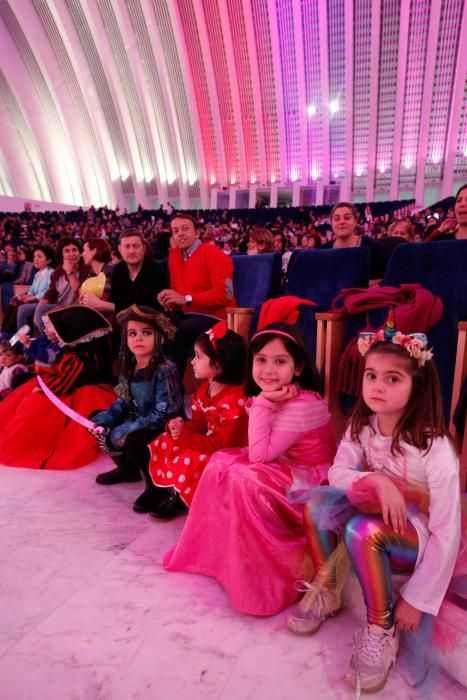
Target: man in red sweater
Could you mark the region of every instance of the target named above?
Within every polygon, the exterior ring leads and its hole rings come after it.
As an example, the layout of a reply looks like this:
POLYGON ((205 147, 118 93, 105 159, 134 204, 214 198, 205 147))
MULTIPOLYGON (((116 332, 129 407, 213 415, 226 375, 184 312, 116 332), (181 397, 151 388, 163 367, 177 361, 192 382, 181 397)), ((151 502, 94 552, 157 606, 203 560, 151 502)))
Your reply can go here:
POLYGON ((222 252, 217 246, 200 241, 197 220, 188 214, 180 213, 174 216, 170 224, 174 246, 169 255, 170 289, 164 289, 158 295, 157 300, 166 310, 180 310, 180 321, 175 338, 173 356, 182 378, 188 357, 192 352, 193 344, 196 338, 218 321, 226 318, 226 307, 236 306, 233 289, 233 264, 231 258, 222 252))

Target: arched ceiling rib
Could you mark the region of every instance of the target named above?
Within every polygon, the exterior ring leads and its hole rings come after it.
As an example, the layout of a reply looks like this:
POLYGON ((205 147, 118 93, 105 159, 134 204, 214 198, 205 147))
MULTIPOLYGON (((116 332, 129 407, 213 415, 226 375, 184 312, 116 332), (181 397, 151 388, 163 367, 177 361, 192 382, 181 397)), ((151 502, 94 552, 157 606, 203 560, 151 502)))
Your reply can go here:
POLYGON ((422 202, 427 185, 436 187, 443 196, 451 193, 455 183, 467 178, 466 9, 464 0, 65 0, 0 0, 0 190, 5 194, 85 205, 153 206, 171 199, 177 206, 209 206, 211 189, 281 186, 310 186, 321 201, 325 187, 335 181, 345 197, 367 199, 413 195, 422 202))

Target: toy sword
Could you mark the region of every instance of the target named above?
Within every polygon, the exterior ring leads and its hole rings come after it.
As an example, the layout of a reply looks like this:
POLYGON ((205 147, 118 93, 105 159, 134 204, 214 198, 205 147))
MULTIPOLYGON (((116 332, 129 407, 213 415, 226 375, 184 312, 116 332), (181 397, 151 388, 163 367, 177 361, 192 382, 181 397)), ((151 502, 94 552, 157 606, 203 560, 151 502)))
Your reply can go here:
POLYGON ((74 421, 86 428, 94 431, 103 432, 105 430, 102 426, 98 426, 90 420, 84 417, 67 405, 50 390, 42 379, 38 374, 37 380, 40 387, 49 400, 62 412, 74 421))

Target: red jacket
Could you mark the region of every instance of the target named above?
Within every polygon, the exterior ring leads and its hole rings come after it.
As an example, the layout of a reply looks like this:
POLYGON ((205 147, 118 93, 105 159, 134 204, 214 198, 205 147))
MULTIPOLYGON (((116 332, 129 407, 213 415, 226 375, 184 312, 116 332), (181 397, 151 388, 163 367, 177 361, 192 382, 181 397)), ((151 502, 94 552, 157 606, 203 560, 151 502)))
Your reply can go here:
POLYGON ((192 304, 188 306, 184 305, 182 308, 184 312, 202 313, 225 319, 226 315, 225 306, 236 306, 233 290, 233 263, 230 257, 225 254, 216 246, 209 244, 201 244, 188 259, 184 260, 180 250, 176 249, 172 250, 169 255, 169 268, 171 288, 183 295, 192 295, 192 304))

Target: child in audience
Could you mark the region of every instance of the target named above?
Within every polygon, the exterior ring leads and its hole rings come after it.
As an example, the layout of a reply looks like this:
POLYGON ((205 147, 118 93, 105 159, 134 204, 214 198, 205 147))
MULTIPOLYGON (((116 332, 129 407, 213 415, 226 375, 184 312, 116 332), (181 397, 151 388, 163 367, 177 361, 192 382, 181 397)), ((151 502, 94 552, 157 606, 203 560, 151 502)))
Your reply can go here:
MULTIPOLYGON (((96 458, 99 453, 95 441, 79 423, 71 420, 43 394, 35 377, 14 390, 0 405, 0 463, 10 466, 55 469, 71 469, 83 466, 96 458)), ((37 372, 51 391, 76 412, 85 417, 91 412, 108 405, 114 395, 112 387, 107 383, 110 351, 105 337, 111 330, 111 325, 100 313, 87 307, 71 306, 50 311, 44 318, 45 331, 51 342, 59 345, 59 351, 52 364, 42 364, 37 367, 37 372)))
POLYGON ((24 357, 22 347, 18 345, 12 346, 14 347, 9 346, 4 350, 2 359, 3 369, 0 375, 0 400, 3 400, 11 391, 14 387, 14 384, 12 387, 12 380, 19 375, 28 372, 27 368, 24 362, 24 357))
POLYGON ((166 491, 154 487, 148 475, 149 451, 147 447, 149 441, 161 433, 167 421, 183 412, 183 403, 179 387, 179 379, 175 365, 164 357, 162 349, 164 340, 174 338, 175 328, 165 315, 149 307, 133 305, 117 314, 117 321, 122 328, 121 347, 115 370, 119 377, 119 383, 115 390, 119 398, 106 410, 91 416, 94 424, 107 428, 104 432, 94 431, 103 451, 110 455, 117 466, 110 471, 99 474, 96 478, 97 483, 104 485, 141 481, 141 473, 146 481, 146 489, 136 500, 133 506, 134 512, 145 513, 157 506, 161 498, 167 495, 166 491))
POLYGON ((341 609, 340 582, 336 580, 337 540, 342 529, 344 544, 339 545, 341 553, 346 551, 362 588, 367 611, 367 624, 355 634, 354 651, 346 677, 348 682, 369 693, 383 687, 398 652, 400 630, 417 630, 423 613, 437 615, 451 578, 458 553, 460 537, 460 508, 459 463, 444 423, 438 376, 424 334, 403 335, 387 328, 375 334, 361 334, 358 347, 365 358, 362 392, 329 474, 331 488, 315 490, 306 508, 306 529, 316 578, 288 621, 289 627, 300 634, 314 633, 325 620, 341 609), (394 606, 390 574, 396 571, 410 576, 400 590, 401 596, 394 606))
POLYGON ((4 367, 3 359, 5 351, 9 349, 11 347, 9 341, 7 340, 0 340, 0 375, 2 374, 4 367))
POLYGON ((267 326, 258 331, 251 341, 246 392, 252 398, 249 403, 248 448, 218 451, 211 458, 202 477, 179 543, 166 557, 165 565, 168 570, 199 573, 216 578, 228 592, 233 606, 240 611, 259 616, 273 615, 295 600, 294 582, 305 575, 307 549, 303 526, 303 504, 310 487, 321 484, 326 478, 335 453, 335 438, 331 417, 323 400, 318 393, 319 376, 298 327, 279 322, 267 326))
POLYGON ((161 487, 173 486, 165 501, 150 515, 161 520, 168 520, 185 512, 191 503, 201 475, 210 455, 218 449, 245 445, 247 440, 247 420, 243 385, 246 360, 246 353, 241 336, 227 328, 226 322, 219 322, 212 328, 198 337, 194 345, 195 356, 192 361, 195 377, 204 381, 193 396, 191 420, 185 422, 179 417, 168 422, 168 431, 149 445, 151 453, 150 474, 154 483, 161 487))

